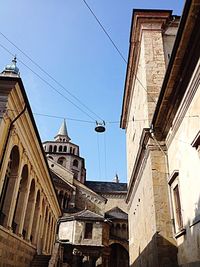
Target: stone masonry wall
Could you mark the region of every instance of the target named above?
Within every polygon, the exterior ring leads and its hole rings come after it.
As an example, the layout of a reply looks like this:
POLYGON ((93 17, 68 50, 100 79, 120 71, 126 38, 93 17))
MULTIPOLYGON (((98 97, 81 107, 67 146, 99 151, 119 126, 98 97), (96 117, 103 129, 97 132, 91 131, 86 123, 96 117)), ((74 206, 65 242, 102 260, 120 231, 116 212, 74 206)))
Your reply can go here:
MULTIPOLYGON (((142 256, 144 265, 143 266, 149 262, 149 264, 153 261, 155 251, 154 246, 151 242, 152 238, 156 231, 155 211, 153 191, 151 172, 151 165, 150 158, 148 158, 143 174, 139 181, 136 182, 138 186, 136 191, 129 204, 129 244, 130 262, 130 266, 139 267, 139 263, 137 263, 138 259, 145 250, 145 256, 142 256)), ((153 265, 148 265, 152 267, 153 265)))
POLYGON ((31 262, 33 258, 36 253, 36 249, 31 245, 27 242, 22 240, 18 237, 15 235, 10 234, 9 232, 1 227, 0 230, 0 267, 29 267, 31 262))
MULTIPOLYGON (((145 156, 147 158, 136 179, 131 196, 128 204, 129 208, 129 231, 130 267, 139 267, 143 266, 154 267, 172 267, 176 266, 176 248, 172 237, 170 215, 170 211, 168 203, 167 175, 166 164, 163 152, 154 144, 152 139, 147 148, 145 156), (147 150, 150 150, 148 155, 147 150)), ((139 83, 137 79, 133 85, 126 131, 127 138, 128 181, 130 181, 136 158, 138 154, 142 132, 144 128, 149 128, 156 105, 165 73, 166 67, 161 26, 163 22, 158 20, 158 22, 148 23, 146 22, 141 25, 140 50, 136 67, 136 74, 141 83, 139 83)))

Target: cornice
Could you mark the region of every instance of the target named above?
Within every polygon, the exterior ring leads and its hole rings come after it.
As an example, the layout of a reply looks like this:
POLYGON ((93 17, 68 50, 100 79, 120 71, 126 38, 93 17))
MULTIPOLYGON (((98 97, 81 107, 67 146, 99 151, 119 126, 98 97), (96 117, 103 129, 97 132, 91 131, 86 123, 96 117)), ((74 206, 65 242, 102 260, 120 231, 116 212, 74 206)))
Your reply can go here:
POLYGON ((125 86, 123 100, 122 112, 120 126, 121 128, 125 129, 127 124, 127 120, 132 92, 132 88, 134 83, 136 79, 136 73, 138 62, 140 51, 140 46, 142 31, 146 29, 151 30, 161 30, 164 25, 171 15, 172 11, 170 10, 134 10, 133 13, 131 29, 130 36, 130 42, 128 60, 127 68, 126 73, 125 86), (151 24, 150 28, 146 25, 151 24))
POLYGON ((144 165, 145 158, 147 157, 147 153, 148 151, 146 148, 147 145, 150 137, 149 128, 144 128, 141 137, 139 147, 137 152, 137 156, 134 165, 133 170, 131 176, 131 178, 128 185, 128 190, 126 200, 127 204, 130 200, 130 198, 132 194, 135 189, 135 185, 143 165, 144 165))
MULTIPOLYGON (((167 137, 166 142, 168 148, 173 139, 181 124, 185 117, 190 105, 191 105, 193 99, 200 85, 200 59, 192 76, 186 92, 184 96, 177 112, 171 128, 170 130, 170 134, 167 137)), ((194 116, 196 115, 195 113, 194 116)))

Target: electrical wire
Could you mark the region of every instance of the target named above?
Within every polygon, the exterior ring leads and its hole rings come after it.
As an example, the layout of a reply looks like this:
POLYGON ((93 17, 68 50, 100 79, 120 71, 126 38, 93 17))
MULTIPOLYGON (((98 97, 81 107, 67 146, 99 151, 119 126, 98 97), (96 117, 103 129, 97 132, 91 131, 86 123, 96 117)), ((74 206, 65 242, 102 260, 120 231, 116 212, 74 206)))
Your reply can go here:
MULTIPOLYGON (((85 111, 77 105, 62 93, 58 90, 51 84, 36 72, 33 70, 26 64, 21 60, 18 57, 18 61, 31 71, 33 73, 41 80, 56 92, 66 100, 76 107, 78 109, 83 113, 89 117, 93 120, 96 121, 96 119, 90 115, 85 111)), ((1 43, 0 46, 1 47, 11 55, 14 57, 15 55, 11 52, 4 46, 1 43)))
POLYGON ((114 41, 112 39, 108 32, 107 32, 105 28, 98 18, 97 17, 94 12, 89 5, 85 0, 83 0, 83 1, 87 7, 90 11, 93 16, 104 32, 114 47, 125 63, 127 64, 127 62, 125 58, 118 48, 114 41))
POLYGON ((104 157, 105 171, 105 178, 107 178, 107 153, 106 138, 106 132, 104 132, 104 157))
MULTIPOLYGON (((87 123, 91 123, 93 124, 97 122, 92 121, 84 120, 73 118, 61 116, 47 114, 41 113, 37 113, 33 112, 32 111, 33 115, 40 116, 49 117, 49 118, 64 119, 74 121, 87 123)), ((8 109, 3 112, 6 113, 6 111, 17 111, 19 110, 8 109)), ((25 111, 25 113, 28 113, 28 111, 25 111)))
POLYGON ((98 158, 99 172, 99 180, 101 180, 101 166, 100 153, 99 137, 98 132, 97 135, 97 144, 98 154, 98 158))
POLYGON ((0 34, 11 44, 27 58, 36 66, 51 79, 64 90, 80 104, 94 115, 98 118, 103 121, 103 119, 97 114, 93 111, 87 106, 78 98, 73 94, 65 87, 59 82, 48 72, 35 61, 26 53, 20 48, 4 34, 1 31, 0 34))
MULTIPOLYGON (((53 115, 41 113, 31 112, 35 115, 38 116, 42 116, 51 118, 64 119, 73 121, 89 123, 96 124, 96 122, 87 120, 85 120, 74 118, 67 117, 63 116, 53 115)), ((199 118, 200 116, 200 115, 190 115, 186 116, 182 116, 179 118, 199 118)), ((135 120, 126 121, 129 122, 141 122, 148 121, 148 119, 133 119, 135 120)), ((120 121, 105 121, 105 124, 113 124, 120 123, 120 121)), ((5 112, 4 113, 7 111, 19 111, 17 110, 11 109, 7 109, 3 111, 5 112)), ((28 113, 28 111, 24 111, 27 113, 28 113)))
MULTIPOLYGON (((105 28, 98 18, 95 13, 86 1, 87 0, 82 0, 93 16, 99 25, 110 41, 113 46, 120 56, 125 63, 128 69, 130 69, 129 65, 128 67, 128 63, 127 61, 120 50, 117 46, 113 40, 110 35, 105 28)), ((137 76, 136 73, 133 73, 133 74, 138 81, 142 87, 153 101, 156 105, 157 102, 148 92, 147 90, 141 81, 137 76)))

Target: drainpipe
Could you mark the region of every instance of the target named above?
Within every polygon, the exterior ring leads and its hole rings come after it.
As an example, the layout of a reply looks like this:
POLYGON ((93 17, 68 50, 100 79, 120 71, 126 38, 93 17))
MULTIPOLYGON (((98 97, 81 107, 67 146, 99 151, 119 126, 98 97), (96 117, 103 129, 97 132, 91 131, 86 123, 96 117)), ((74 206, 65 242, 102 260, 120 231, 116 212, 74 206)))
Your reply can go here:
MULTIPOLYGON (((167 152, 163 150, 163 149, 157 140, 154 134, 153 125, 151 125, 150 130, 150 135, 154 141, 156 145, 164 155, 165 156, 167 171, 167 176, 168 178, 170 174, 169 169, 169 165, 168 156, 167 152)), ((169 199, 170 211, 171 219, 173 227, 174 229, 175 225, 174 220, 174 215, 172 207, 172 202, 171 191, 169 187, 169 184, 168 187, 168 191, 169 199)))
POLYGON ((18 120, 25 111, 27 107, 25 103, 25 105, 22 111, 11 121, 8 132, 4 147, 2 157, 0 163, 0 171, 3 163, 3 162, 7 146, 10 135, 10 133, 12 129, 13 124, 18 120))

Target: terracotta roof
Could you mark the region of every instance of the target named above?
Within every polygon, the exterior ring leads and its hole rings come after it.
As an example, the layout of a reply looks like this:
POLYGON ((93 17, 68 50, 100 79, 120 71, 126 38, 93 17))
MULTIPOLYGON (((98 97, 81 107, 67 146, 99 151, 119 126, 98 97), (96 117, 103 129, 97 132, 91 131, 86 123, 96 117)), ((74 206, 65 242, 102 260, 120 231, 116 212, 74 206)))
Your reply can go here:
POLYGON ((126 193, 127 191, 127 183, 123 183, 107 182, 91 181, 87 181, 86 180, 85 185, 97 193, 103 194, 104 193, 114 193, 118 192, 118 193, 122 192, 126 193))

